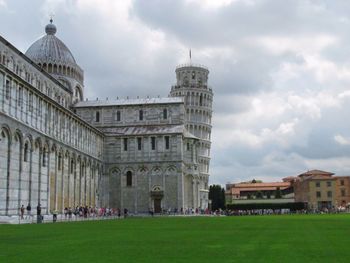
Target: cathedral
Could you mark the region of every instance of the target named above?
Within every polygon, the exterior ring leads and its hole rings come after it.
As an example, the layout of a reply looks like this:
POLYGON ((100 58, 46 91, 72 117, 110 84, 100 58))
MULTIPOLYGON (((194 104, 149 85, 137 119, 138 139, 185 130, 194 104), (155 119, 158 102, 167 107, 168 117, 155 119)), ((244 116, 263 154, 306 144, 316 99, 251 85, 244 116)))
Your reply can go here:
POLYGON ((57 29, 52 20, 45 28, 45 35, 31 45, 24 54, 0 35, 0 216, 18 215, 21 205, 34 207, 41 204, 43 214, 49 214, 55 210, 62 211, 66 207, 75 207, 81 205, 127 209, 132 213, 147 213, 150 209, 157 213, 163 210, 185 209, 192 208, 206 209, 208 205, 208 186, 211 142, 211 124, 213 93, 208 84, 208 68, 191 63, 177 66, 176 71, 176 84, 172 86, 167 97, 159 98, 99 100, 84 100, 84 73, 65 44, 56 35, 57 29))

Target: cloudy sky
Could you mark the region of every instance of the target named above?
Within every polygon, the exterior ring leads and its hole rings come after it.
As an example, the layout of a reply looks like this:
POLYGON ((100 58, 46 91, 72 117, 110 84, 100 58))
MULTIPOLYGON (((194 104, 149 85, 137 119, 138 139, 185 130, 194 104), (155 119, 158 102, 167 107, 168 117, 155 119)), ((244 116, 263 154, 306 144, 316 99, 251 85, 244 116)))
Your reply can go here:
POLYGON ((69 47, 78 63, 85 71, 85 94, 88 99, 126 97, 167 96, 175 79, 175 66, 188 60, 188 51, 191 47, 193 61, 207 66, 210 70, 210 83, 215 94, 212 139, 212 155, 210 183, 238 182, 255 178, 270 181, 278 180, 284 176, 296 175, 309 169, 323 169, 341 175, 350 175, 350 1, 316 0, 312 1, 284 0, 132 0, 0 0, 0 34, 23 52, 37 39, 44 34, 44 27, 48 22, 50 14, 54 14, 54 22, 58 29, 57 35, 69 47))

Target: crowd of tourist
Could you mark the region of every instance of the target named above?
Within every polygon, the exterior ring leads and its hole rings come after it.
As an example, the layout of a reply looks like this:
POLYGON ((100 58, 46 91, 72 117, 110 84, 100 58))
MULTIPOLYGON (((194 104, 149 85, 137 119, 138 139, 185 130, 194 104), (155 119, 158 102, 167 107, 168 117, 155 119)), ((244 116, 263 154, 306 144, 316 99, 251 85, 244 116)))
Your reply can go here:
POLYGON ((350 209, 349 208, 339 207, 331 207, 333 208, 311 209, 301 209, 297 210, 285 209, 261 209, 239 210, 220 210, 222 209, 212 212, 217 215, 236 216, 257 215, 274 215, 295 214, 327 214, 346 213, 350 213, 350 209))
MULTIPOLYGON (((63 211, 64 219, 81 218, 90 218, 109 217, 113 216, 116 217, 125 217, 129 214, 127 208, 122 211, 118 208, 101 207, 81 206, 76 206, 75 208, 67 207, 65 207, 63 211)), ((54 211, 53 215, 54 214, 58 214, 58 211, 54 211)))
MULTIPOLYGON (((340 207, 334 208, 335 207, 329 209, 325 208, 320 210, 316 209, 303 209, 299 210, 281 209, 260 209, 238 210, 226 210, 220 209, 212 211, 208 209, 192 208, 184 209, 170 208, 161 210, 161 212, 156 215, 192 216, 199 215, 224 216, 248 216, 271 215, 298 214, 309 214, 332 213, 337 213, 350 212, 349 208, 344 208, 340 207)), ((87 220, 110 218, 126 218, 130 212, 125 208, 124 209, 116 208, 83 206, 76 206, 75 208, 69 207, 65 207, 62 212, 57 210, 52 211, 52 218, 54 223, 59 219, 60 221, 81 220, 89 219, 87 220)), ((26 209, 23 204, 19 210, 21 220, 33 218, 31 214, 31 206, 29 203, 26 209), (27 215, 25 217, 25 210, 27 211, 27 215)), ((38 223, 40 223, 43 218, 41 214, 41 205, 36 206, 38 223)), ((150 208, 148 212, 151 217, 155 215, 154 210, 150 208)), ((142 213, 138 214, 142 216, 142 213)))

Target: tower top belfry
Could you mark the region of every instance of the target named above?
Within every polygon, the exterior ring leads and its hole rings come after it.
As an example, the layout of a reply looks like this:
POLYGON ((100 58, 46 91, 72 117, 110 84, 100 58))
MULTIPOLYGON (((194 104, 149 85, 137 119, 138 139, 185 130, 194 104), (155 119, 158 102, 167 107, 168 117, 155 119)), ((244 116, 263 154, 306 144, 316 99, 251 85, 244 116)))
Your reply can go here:
POLYGON ((209 71, 208 68, 202 65, 190 62, 190 63, 178 65, 175 71, 176 72, 177 86, 178 86, 191 87, 189 86, 200 88, 200 87, 204 88, 207 86, 208 80, 209 71))

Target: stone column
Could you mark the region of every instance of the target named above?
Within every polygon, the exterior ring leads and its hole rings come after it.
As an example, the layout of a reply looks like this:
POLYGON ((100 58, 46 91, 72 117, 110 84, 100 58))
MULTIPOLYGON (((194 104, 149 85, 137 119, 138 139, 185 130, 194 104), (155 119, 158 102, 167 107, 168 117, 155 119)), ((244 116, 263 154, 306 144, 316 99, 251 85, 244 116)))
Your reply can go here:
POLYGON ((5 211, 5 215, 9 215, 8 210, 9 210, 9 206, 10 192, 9 194, 10 188, 9 190, 10 184, 10 177, 11 159, 11 149, 12 141, 8 133, 4 133, 7 138, 7 150, 6 148, 7 153, 6 168, 6 196, 5 211))

